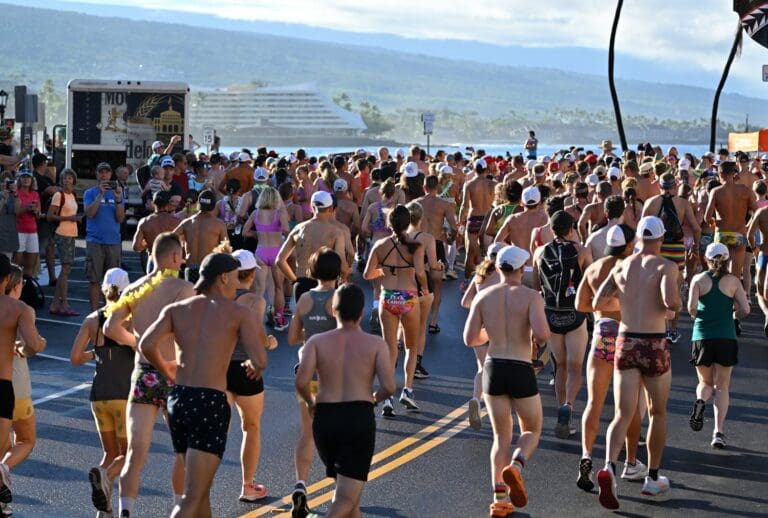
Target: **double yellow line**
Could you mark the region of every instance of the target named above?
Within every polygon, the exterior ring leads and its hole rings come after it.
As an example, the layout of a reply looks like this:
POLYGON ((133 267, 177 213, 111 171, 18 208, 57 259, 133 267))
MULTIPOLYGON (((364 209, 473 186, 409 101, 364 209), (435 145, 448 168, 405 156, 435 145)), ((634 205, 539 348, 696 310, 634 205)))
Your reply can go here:
MULTIPOLYGON (((466 415, 468 406, 464 405, 455 409, 434 423, 423 428, 414 434, 396 443, 375 455, 372 460, 372 466, 391 457, 397 456, 388 462, 372 470, 367 478, 369 482, 382 476, 415 459, 442 444, 452 437, 464 430, 468 425, 468 421, 464 418, 453 426, 448 426, 458 418, 466 415), (420 442, 423 443, 400 456, 396 455, 411 446, 420 442), (445 428, 443 432, 426 441, 427 437, 445 428)), ((241 516, 240 518, 251 518, 263 516, 272 513, 277 517, 281 513, 291 512, 283 506, 291 504, 291 495, 288 495, 273 504, 263 506, 251 512, 241 516)), ((331 478, 326 478, 307 487, 308 497, 333 485, 335 481, 331 478)), ((328 491, 308 501, 308 505, 312 508, 323 504, 331 500, 333 496, 333 491, 328 491)), ((485 415, 484 409, 480 417, 485 415)))

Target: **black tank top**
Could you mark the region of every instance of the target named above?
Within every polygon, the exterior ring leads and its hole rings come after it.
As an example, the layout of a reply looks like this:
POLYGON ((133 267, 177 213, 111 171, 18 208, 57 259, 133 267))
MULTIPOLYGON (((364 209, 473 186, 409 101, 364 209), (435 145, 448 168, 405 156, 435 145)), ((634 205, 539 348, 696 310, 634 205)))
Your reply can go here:
POLYGON ((101 332, 106 319, 103 309, 97 311, 98 319, 98 328, 96 342, 98 342, 99 335, 103 336, 104 346, 94 346, 96 365, 89 400, 94 401, 123 400, 127 399, 131 389, 131 375, 134 367, 135 351, 129 346, 119 344, 101 332))

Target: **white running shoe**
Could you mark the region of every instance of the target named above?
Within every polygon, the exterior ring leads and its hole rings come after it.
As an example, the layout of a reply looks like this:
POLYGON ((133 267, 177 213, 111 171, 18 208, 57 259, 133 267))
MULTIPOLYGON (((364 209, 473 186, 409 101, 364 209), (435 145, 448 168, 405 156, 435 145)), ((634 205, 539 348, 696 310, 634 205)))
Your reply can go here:
POLYGON ((382 417, 391 418, 395 417, 393 401, 392 396, 383 401, 382 406, 382 417))
POLYGON ((405 407, 407 411, 418 411, 419 409, 417 404, 412 390, 404 388, 401 393, 399 400, 400 403, 405 407))
POLYGON ((670 490, 670 483, 668 478, 659 475, 657 480, 654 481, 650 476, 646 476, 644 484, 641 493, 647 496, 660 496, 666 493, 670 490))
POLYGON ((621 478, 627 480, 642 480, 647 474, 647 466, 642 463, 639 459, 636 459, 636 462, 634 466, 625 461, 624 468, 621 478))
POLYGON ((12 498, 11 485, 10 472, 8 466, 4 463, 0 463, 0 503, 7 504, 12 503, 12 498))
POLYGON ((471 429, 478 430, 481 428, 480 403, 476 398, 471 398, 468 404, 468 417, 471 429))

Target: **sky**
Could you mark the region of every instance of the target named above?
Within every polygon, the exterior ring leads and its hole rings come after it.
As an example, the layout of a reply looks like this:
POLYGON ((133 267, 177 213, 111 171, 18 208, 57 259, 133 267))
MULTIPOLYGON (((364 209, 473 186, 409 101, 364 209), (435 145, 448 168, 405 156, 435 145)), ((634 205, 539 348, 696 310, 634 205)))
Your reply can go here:
MULTIPOLYGON (((84 3, 122 5, 190 12, 246 21, 267 21, 302 24, 343 31, 388 33, 413 38, 471 40, 502 45, 551 46, 572 46, 607 49, 616 2, 597 0, 364 0, 219 0, 215 2, 194 0, 165 0, 159 5, 156 0, 77 0, 84 3)), ((711 72, 721 72, 732 43, 738 18, 732 10, 732 0, 644 0, 625 2, 616 45, 617 51, 640 58, 657 60, 671 66, 684 65, 711 72)), ((761 82, 763 62, 768 64, 768 50, 747 39, 741 56, 731 69, 731 76, 750 81, 761 82)), ((663 81, 663 77, 650 79, 663 81)))

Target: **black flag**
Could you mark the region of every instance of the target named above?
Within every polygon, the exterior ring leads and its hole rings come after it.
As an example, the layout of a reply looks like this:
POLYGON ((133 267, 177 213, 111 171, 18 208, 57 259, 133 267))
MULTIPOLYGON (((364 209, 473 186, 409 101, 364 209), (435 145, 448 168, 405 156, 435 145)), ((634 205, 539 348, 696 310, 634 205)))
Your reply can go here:
POLYGON ((764 47, 768 47, 768 1, 762 0, 734 0, 734 11, 739 14, 741 25, 748 36, 764 47))

